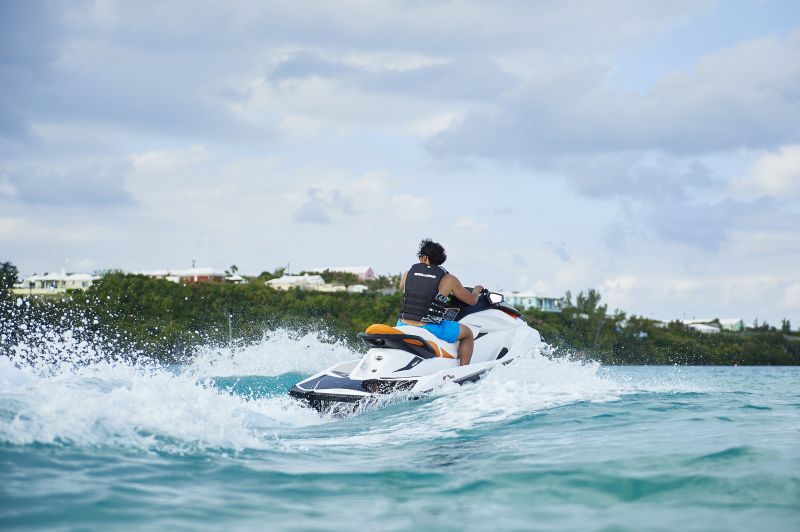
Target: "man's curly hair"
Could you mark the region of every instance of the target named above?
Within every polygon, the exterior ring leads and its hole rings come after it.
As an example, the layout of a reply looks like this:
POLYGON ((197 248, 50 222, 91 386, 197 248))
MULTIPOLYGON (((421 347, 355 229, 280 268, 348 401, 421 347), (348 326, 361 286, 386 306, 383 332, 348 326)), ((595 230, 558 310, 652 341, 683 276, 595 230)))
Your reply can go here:
POLYGON ((418 257, 423 256, 427 256, 431 264, 438 266, 444 263, 447 257, 444 249, 442 245, 428 238, 421 241, 418 253, 418 257))

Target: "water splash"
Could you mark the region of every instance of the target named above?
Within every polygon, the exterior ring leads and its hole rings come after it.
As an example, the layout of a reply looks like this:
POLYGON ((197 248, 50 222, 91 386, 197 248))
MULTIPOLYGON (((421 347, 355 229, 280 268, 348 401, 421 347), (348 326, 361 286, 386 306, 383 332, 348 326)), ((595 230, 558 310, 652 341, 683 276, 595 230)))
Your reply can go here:
POLYGON ((361 357, 361 353, 356 353, 340 341, 335 341, 323 332, 309 332, 301 333, 288 329, 283 328, 266 332, 260 342, 233 350, 207 347, 200 348, 187 367, 186 372, 199 377, 206 376, 257 375, 274 376, 289 373, 302 373, 309 374, 336 363, 361 357))
MULTIPOLYGON (((0 441, 20 445, 35 443, 123 447, 181 453, 205 449, 260 450, 292 450, 318 447, 399 445, 405 442, 447 437, 487 424, 500 424, 553 407, 583 401, 614 401, 623 394, 639 392, 652 383, 624 382, 604 374, 598 364, 577 362, 532 352, 496 369, 476 384, 463 386, 447 384, 423 401, 398 405, 376 412, 374 404, 361 416, 342 421, 318 413, 286 396, 287 389, 303 376, 341 361, 358 358, 360 354, 320 333, 300 333, 283 329, 266 332, 261 342, 236 350, 201 347, 187 365, 165 365, 149 359, 116 352, 103 343, 93 344, 71 331, 40 331, 30 337, 36 341, 18 345, 0 357, 0 441), (328 429, 321 431, 302 428, 326 423, 328 429)), ((381 407, 395 403, 402 398, 388 397, 381 407)))
POLYGON ((40 443, 130 447, 147 449, 189 451, 196 448, 224 448, 228 449, 265 448, 274 437, 274 430, 283 427, 299 427, 326 421, 323 417, 286 396, 285 391, 278 396, 259 398, 243 397, 216 386, 212 377, 217 375, 278 374, 290 371, 304 371, 311 360, 297 355, 311 352, 314 363, 324 363, 348 355, 344 346, 328 344, 310 334, 298 339, 287 331, 269 332, 260 344, 236 353, 208 348, 201 349, 193 363, 185 366, 167 366, 146 358, 122 357, 74 337, 70 330, 62 334, 49 331, 32 337, 36 342, 17 345, 0 359, 0 441, 16 444, 40 443))

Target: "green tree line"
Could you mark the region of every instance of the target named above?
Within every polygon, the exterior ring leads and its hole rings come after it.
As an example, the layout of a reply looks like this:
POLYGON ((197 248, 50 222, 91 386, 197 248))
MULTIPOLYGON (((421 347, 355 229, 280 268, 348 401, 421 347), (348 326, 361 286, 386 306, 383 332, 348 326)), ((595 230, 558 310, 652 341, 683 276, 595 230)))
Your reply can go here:
MULTIPOLYGON (((401 294, 382 290, 387 281, 378 282, 370 291, 359 294, 341 292, 325 293, 295 289, 287 291, 274 290, 257 281, 242 285, 215 283, 179 284, 165 280, 110 271, 89 289, 51 297, 14 298, 6 289, 0 293, 0 349, 7 351, 22 342, 30 342, 36 330, 69 330, 70 334, 92 341, 112 342, 115 349, 173 360, 189 355, 199 345, 241 344, 258 341, 270 328, 287 327, 303 331, 324 329, 330 336, 357 345, 356 334, 373 323, 394 324, 401 302, 401 294)), ((560 353, 610 364, 635 364, 800 365, 800 336, 771 329, 737 333, 701 334, 674 321, 663 328, 655 321, 619 312, 609 313, 598 292, 591 290, 578 294, 573 302, 571 293, 566 295, 562 313, 527 310, 523 316, 560 353)))
POLYGON ((609 314, 606 305, 601 304, 601 294, 590 288, 586 293, 580 292, 573 302, 571 293, 565 294, 563 312, 555 313, 533 310, 526 311, 525 319, 540 332, 547 341, 576 356, 595 359, 607 364, 681 364, 704 365, 800 365, 800 334, 791 333, 789 321, 784 319, 781 332, 768 326, 741 332, 702 333, 691 329, 676 320, 667 324, 635 315, 629 316, 619 310, 609 314))

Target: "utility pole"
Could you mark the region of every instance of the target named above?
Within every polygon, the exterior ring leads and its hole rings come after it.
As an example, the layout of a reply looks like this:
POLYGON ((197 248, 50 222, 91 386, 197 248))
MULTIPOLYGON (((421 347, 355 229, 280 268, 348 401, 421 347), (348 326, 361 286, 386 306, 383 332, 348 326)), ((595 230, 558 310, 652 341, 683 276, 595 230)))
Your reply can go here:
POLYGON ((192 259, 192 269, 194 269, 196 264, 196 260, 194 259, 192 259))
POLYGON ((228 312, 228 317, 229 339, 229 347, 231 350, 232 353, 233 351, 233 345, 232 324, 232 317, 233 317, 232 313, 228 312))

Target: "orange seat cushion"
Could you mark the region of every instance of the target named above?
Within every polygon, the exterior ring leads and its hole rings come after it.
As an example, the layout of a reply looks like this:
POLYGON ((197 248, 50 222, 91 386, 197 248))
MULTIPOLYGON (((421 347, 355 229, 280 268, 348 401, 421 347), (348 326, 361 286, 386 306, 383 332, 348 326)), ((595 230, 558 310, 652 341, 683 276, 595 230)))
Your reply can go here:
MULTIPOLYGON (((383 324, 373 324, 368 327, 365 332, 367 334, 404 334, 403 332, 391 326, 383 324)), ((457 358, 445 350, 440 348, 436 342, 428 342, 434 349, 436 356, 446 358, 454 359, 457 358)), ((412 339, 404 339, 404 341, 410 344, 415 345, 423 346, 422 342, 412 339)))
POLYGON ((369 326, 366 330, 366 334, 403 334, 402 332, 395 328, 388 325, 382 324, 374 324, 369 326))

